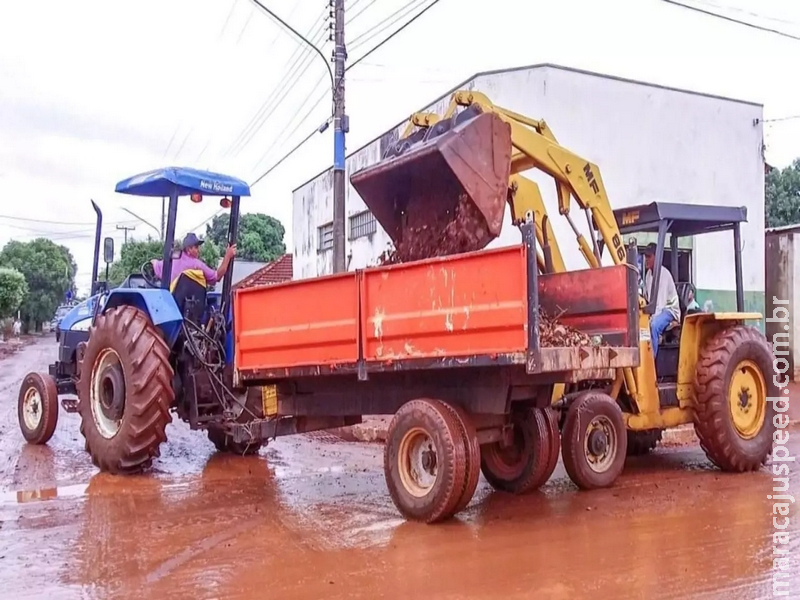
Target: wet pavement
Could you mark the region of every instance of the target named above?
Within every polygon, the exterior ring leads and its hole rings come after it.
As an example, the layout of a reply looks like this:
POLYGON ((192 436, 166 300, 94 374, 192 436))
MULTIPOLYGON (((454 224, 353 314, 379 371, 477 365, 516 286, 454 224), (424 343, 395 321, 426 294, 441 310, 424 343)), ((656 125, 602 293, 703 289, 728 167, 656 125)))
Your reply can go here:
MULTIPOLYGON (((381 445, 338 442, 318 436, 298 436, 273 442, 256 457, 241 458, 216 454, 204 435, 176 422, 168 428, 169 440, 148 476, 116 477, 98 473, 83 450, 77 416, 60 413, 56 435, 46 447, 24 445, 16 420, 17 385, 27 370, 44 367, 56 354, 53 340, 36 343, 0 363, 0 598, 146 598, 171 599, 332 598, 645 599, 752 599, 773 597, 773 561, 772 479, 769 472, 729 476, 712 468, 698 447, 665 448, 648 457, 630 460, 624 474, 613 489, 579 493, 560 467, 541 492, 520 498, 493 492, 483 480, 470 507, 455 520, 435 527, 405 522, 397 516, 383 482, 381 445)), ((800 597, 800 507, 789 506, 789 542, 788 597, 800 597)), ((800 499, 800 464, 790 462, 790 492, 800 499)), ((793 428, 788 446, 792 456, 800 456, 800 428, 793 428)))

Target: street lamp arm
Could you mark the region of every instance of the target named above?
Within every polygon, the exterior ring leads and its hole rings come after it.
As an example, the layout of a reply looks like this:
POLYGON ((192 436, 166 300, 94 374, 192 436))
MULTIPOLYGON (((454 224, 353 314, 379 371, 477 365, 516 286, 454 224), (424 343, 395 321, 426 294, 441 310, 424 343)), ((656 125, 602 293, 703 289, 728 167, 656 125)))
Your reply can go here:
POLYGON ((320 49, 313 44, 301 34, 258 0, 250 0, 259 7, 271 17, 279 22, 284 27, 293 33, 298 38, 317 53, 325 63, 329 76, 332 90, 335 89, 333 72, 328 61, 323 54, 320 49))
POLYGON ((161 231, 151 223, 136 214, 130 210, 126 208, 122 208, 122 210, 128 213, 134 217, 138 220, 154 229, 159 235, 159 240, 161 235, 161 231))

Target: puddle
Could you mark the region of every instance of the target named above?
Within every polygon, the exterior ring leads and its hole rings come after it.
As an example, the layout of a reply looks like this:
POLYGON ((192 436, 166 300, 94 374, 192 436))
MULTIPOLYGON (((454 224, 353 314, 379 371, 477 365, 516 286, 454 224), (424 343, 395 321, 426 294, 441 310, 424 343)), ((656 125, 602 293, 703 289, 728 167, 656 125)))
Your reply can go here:
POLYGON ((88 488, 88 484, 78 484, 66 486, 45 488, 30 490, 4 492, 0 493, 0 504, 20 504, 34 502, 45 501, 62 498, 73 498, 83 496, 88 488))

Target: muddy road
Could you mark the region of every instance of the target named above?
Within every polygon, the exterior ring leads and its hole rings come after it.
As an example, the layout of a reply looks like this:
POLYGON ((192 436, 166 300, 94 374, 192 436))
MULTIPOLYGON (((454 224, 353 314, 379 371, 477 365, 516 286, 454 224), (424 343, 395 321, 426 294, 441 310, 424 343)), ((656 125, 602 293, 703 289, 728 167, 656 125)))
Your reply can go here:
MULTIPOLYGON (((483 480, 470 507, 454 521, 434 527, 402 522, 390 501, 382 476, 382 446, 341 442, 320 436, 298 436, 273 443, 254 458, 216 455, 206 437, 177 422, 168 429, 169 440, 148 476, 115 477, 97 473, 84 451, 76 416, 60 414, 57 432, 47 447, 25 446, 16 423, 16 387, 27 370, 44 367, 55 355, 54 341, 40 341, 0 363, 0 595, 4 598, 260 599, 327 598, 648 599, 749 599, 773 597, 773 565, 772 479, 768 472, 730 476, 713 469, 697 446, 659 449, 653 456, 632 460, 614 489, 579 493, 560 467, 542 491, 523 498, 494 493, 483 480)), ((789 597, 800 597, 800 507, 790 506, 789 553, 794 561, 788 574, 789 597)), ((800 499, 800 464, 791 463, 790 491, 800 499)), ((793 428, 789 447, 793 456, 800 456, 800 429, 793 428)))

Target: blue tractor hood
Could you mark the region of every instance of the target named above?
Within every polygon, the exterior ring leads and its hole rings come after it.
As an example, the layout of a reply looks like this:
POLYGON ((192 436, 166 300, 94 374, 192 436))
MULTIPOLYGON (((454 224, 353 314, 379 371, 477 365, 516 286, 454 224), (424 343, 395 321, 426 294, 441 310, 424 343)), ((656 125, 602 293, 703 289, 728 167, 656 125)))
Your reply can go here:
POLYGON ((94 311, 99 299, 106 299, 101 294, 91 297, 72 308, 63 318, 58 328, 61 331, 68 331, 73 330, 88 331, 94 311))

